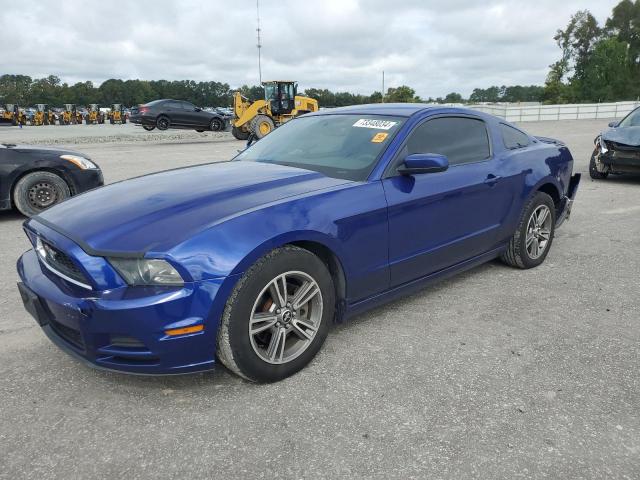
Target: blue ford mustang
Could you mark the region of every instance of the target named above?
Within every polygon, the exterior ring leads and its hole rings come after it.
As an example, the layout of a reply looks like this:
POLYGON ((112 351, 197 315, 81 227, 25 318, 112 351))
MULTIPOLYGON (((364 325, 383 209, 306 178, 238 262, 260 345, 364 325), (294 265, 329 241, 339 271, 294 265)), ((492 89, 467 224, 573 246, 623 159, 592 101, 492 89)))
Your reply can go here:
POLYGON ((72 355, 102 368, 138 373, 183 373, 211 368, 217 359, 237 374, 254 381, 275 381, 297 372, 313 358, 324 342, 331 324, 439 279, 498 257, 514 267, 531 268, 543 262, 551 246, 555 230, 568 216, 581 176, 572 174, 573 160, 568 148, 557 140, 533 137, 501 119, 466 109, 387 104, 340 108, 293 119, 230 161, 173 170, 113 184, 66 201, 25 222, 25 230, 34 247, 18 260, 19 288, 24 304, 53 342, 72 355))

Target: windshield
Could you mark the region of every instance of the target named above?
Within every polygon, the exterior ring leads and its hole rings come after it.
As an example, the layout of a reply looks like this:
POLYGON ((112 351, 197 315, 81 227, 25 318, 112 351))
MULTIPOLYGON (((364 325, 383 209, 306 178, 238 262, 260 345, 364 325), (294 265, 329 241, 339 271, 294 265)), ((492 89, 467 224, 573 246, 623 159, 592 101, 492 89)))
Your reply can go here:
POLYGON ((618 126, 623 127, 640 126, 640 108, 633 111, 628 115, 620 122, 618 126))
POLYGON ((365 180, 375 165, 379 156, 384 150, 405 120, 400 117, 369 115, 322 115, 299 117, 278 128, 235 158, 240 161, 251 161, 272 163, 302 168, 319 172, 331 177, 353 180, 365 180))

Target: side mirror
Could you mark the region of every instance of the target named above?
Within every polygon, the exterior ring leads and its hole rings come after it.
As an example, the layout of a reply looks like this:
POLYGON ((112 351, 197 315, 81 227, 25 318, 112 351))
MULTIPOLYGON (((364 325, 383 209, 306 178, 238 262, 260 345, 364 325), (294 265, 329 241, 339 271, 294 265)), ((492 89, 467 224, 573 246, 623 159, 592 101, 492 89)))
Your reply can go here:
POLYGON ((409 175, 441 172, 447 170, 449 166, 448 158, 446 156, 438 154, 427 153, 425 154, 411 154, 406 157, 402 165, 398 168, 398 172, 403 175, 409 175))
POLYGON ((614 122, 611 122, 607 125, 611 128, 616 128, 618 126, 618 122, 616 121, 612 121, 614 122))

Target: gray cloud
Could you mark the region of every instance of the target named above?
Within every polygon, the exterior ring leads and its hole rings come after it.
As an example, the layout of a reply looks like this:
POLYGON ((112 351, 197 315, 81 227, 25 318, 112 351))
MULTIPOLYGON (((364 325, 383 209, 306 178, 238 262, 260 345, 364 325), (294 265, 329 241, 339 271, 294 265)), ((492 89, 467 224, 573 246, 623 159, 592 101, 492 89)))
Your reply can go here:
MULTIPOLYGON (((440 96, 454 90, 468 95, 474 87, 509 84, 543 84, 549 64, 556 60, 559 53, 552 38, 557 29, 565 26, 571 14, 587 7, 602 23, 618 0, 537 0, 467 0, 395 0, 261 0, 261 18, 263 33, 263 78, 289 78, 298 80, 302 86, 368 93, 380 89, 381 71, 386 71, 387 86, 409 84, 423 97, 440 96)), ((0 73, 24 73, 35 77, 54 74, 69 82, 92 80, 97 83, 110 78, 219 80, 233 85, 257 83, 256 24, 255 2, 251 0, 222 1, 114 0, 99 3, 74 0, 24 0, 20 2, 4 2, 0 17, 0 27, 5 34, 0 45, 0 73)))

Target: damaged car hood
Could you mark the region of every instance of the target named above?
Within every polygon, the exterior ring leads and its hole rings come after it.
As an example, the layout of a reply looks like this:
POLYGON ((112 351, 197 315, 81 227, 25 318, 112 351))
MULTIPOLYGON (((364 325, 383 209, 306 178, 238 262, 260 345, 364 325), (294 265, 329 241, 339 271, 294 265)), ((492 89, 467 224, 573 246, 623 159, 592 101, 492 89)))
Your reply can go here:
POLYGON ((621 127, 608 130, 602 133, 603 140, 617 143, 632 146, 640 146, 640 126, 632 126, 630 127, 621 127))

